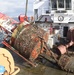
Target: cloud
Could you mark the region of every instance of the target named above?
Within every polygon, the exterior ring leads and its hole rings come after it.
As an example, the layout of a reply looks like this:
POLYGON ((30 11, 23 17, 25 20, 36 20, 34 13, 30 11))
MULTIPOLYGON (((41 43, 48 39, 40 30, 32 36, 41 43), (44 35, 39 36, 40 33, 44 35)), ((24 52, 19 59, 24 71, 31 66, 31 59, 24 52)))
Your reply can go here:
MULTIPOLYGON (((0 0, 0 8, 1 6, 0 11, 1 12, 5 14, 12 17, 13 16, 19 16, 21 14, 25 14, 25 8, 26 0, 0 0)), ((28 0, 28 8, 27 15, 29 16, 33 15, 33 0, 28 0)))

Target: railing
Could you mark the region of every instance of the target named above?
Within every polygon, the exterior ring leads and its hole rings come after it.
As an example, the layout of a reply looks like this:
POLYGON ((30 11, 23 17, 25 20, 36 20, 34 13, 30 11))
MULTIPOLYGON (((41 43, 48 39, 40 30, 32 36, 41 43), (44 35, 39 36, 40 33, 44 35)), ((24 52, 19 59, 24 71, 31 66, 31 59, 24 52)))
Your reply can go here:
POLYGON ((36 4, 40 2, 41 1, 43 0, 36 1, 36 0, 33 2, 36 4))
POLYGON ((42 14, 49 14, 51 12, 49 8, 43 8, 42 10, 42 14))

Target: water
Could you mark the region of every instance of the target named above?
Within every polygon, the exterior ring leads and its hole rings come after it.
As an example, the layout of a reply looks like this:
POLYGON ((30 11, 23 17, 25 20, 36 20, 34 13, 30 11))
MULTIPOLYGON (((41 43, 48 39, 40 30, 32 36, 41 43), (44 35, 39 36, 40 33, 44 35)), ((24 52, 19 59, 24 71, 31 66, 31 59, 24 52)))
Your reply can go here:
POLYGON ((18 23, 19 21, 18 17, 13 17, 13 19, 17 21, 18 23))

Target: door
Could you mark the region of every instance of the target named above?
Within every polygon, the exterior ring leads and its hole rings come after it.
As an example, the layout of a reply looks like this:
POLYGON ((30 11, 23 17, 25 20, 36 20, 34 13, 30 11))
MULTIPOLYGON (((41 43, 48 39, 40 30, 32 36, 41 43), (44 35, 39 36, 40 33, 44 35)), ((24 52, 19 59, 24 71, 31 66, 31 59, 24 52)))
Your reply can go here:
POLYGON ((67 37, 67 33, 69 28, 70 27, 66 26, 64 27, 63 28, 63 37, 67 37))

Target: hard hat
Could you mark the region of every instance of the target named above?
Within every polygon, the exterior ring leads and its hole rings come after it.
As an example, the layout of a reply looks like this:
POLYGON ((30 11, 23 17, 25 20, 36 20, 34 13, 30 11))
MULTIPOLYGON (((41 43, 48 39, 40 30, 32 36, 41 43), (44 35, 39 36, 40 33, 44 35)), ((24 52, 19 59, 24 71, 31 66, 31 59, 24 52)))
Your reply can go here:
POLYGON ((1 65, 0 66, 0 75, 3 74, 4 74, 5 71, 5 67, 1 65))

